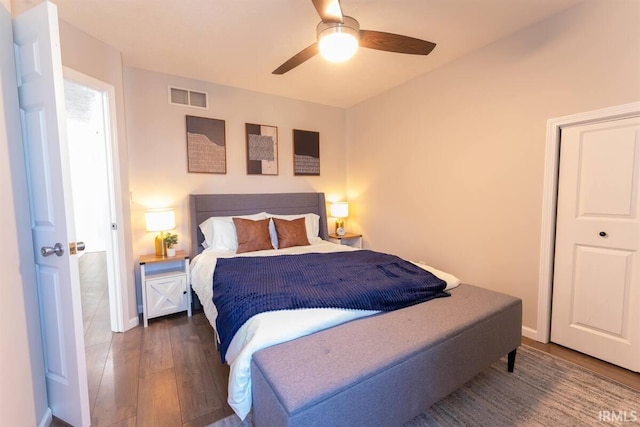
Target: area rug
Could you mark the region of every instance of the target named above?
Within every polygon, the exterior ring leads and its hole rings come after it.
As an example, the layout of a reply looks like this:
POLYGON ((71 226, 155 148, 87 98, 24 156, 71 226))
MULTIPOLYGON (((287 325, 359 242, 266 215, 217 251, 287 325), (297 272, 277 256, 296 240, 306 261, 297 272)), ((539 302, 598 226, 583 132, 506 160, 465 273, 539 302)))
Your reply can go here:
MULTIPOLYGON (((505 357, 494 363, 485 371, 408 423, 403 427, 443 426, 607 426, 612 425, 629 426, 640 425, 640 392, 634 390, 576 365, 530 347, 523 345, 518 350, 514 373, 507 373, 505 357)), ((252 427, 251 417, 243 421, 234 415, 214 423, 209 427, 252 427)))

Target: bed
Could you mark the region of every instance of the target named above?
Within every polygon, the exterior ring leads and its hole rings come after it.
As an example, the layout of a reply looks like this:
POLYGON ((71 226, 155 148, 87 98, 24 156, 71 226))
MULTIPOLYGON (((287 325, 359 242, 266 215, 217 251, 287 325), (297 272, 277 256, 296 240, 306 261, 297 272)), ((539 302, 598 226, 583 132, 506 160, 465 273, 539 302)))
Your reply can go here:
MULTIPOLYGON (((312 309, 278 311, 252 317, 223 346, 221 353, 231 366, 229 384, 229 403, 241 419, 253 408, 254 425, 348 425, 365 423, 380 425, 396 425, 399 419, 408 420, 508 353, 511 370, 520 340, 521 302, 515 298, 467 285, 456 287, 455 278, 431 269, 440 277, 446 276, 446 286, 453 298, 440 298, 382 314, 377 310, 312 309), (401 380, 409 385, 417 373, 440 380, 429 380, 427 389, 417 384, 402 390, 387 386, 401 380), (386 399, 391 407, 380 413, 374 410, 365 411, 368 417, 362 418, 362 407, 373 400, 386 399), (422 331, 416 319, 439 325, 434 330, 422 331), (281 324, 295 325, 292 331, 282 332, 281 324), (256 333, 258 329, 271 335, 267 339, 256 333), (358 337, 358 349, 353 349, 354 337, 358 337), (378 331, 386 331, 387 336, 376 336, 378 331), (404 393, 408 395, 404 400, 396 399, 404 393), (392 346, 380 345, 392 341, 392 346)), ((317 253, 354 250, 325 242, 328 236, 325 200, 323 193, 283 193, 285 194, 190 195, 190 222, 192 254, 200 254, 206 239, 201 225, 211 217, 230 217, 260 215, 263 211, 276 215, 317 215, 316 241, 309 238, 311 252, 317 253)), ((214 330, 218 312, 212 301, 212 286, 203 285, 213 274, 213 267, 218 262, 220 271, 234 254, 209 250, 194 258, 192 265, 192 285, 214 330)), ((299 247, 259 252, 262 255, 300 254, 299 247)))

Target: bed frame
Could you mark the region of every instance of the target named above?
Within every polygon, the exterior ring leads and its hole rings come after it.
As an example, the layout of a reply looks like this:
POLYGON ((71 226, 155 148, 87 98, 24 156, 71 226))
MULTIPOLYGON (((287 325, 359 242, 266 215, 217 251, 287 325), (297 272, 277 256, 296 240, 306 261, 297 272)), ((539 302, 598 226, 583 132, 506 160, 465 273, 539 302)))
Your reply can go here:
MULTIPOLYGON (((258 351, 253 355, 252 364, 253 422, 256 427, 298 426, 303 427, 348 426, 357 425, 398 426, 410 420, 484 370, 507 353, 507 370, 513 371, 517 347, 521 340, 522 302, 519 298, 465 284, 451 291, 452 297, 441 298, 395 311, 360 319, 258 351)), ((197 226, 211 216, 227 216, 252 214, 264 211, 279 214, 297 214, 313 212, 320 215, 320 237, 327 239, 326 205, 323 193, 288 193, 290 194, 190 195, 190 219, 192 255, 201 253, 203 237, 197 226)))

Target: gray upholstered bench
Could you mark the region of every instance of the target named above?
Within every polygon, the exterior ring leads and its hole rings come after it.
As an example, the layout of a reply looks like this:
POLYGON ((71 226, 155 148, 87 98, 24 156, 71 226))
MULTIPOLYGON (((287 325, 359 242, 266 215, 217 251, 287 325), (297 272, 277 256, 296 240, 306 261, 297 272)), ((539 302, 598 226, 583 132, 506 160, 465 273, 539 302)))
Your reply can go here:
POLYGON ((299 426, 398 426, 410 420, 478 374, 504 355, 509 353, 509 364, 512 371, 515 352, 521 341, 521 300, 510 296, 464 284, 451 291, 452 297, 438 299, 404 309, 358 320, 256 352, 252 360, 253 419, 256 427, 299 426))

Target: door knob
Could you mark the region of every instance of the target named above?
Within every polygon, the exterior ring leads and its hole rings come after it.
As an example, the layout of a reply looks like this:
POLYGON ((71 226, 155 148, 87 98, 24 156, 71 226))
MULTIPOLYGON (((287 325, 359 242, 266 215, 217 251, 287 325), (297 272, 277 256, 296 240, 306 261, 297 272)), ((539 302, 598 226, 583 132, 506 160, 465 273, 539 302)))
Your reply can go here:
POLYGON ((600 233, 599 231, 599 236, 604 237, 608 236, 607 235, 607 233, 603 231, 601 231, 600 233))
POLYGON ((80 241, 79 240, 76 244, 76 250, 79 251, 84 251, 86 247, 84 242, 80 241))
POLYGON ((45 257, 55 254, 58 256, 62 256, 64 252, 64 248, 62 244, 61 243, 57 243, 52 247, 43 246, 40 251, 42 256, 45 257))

